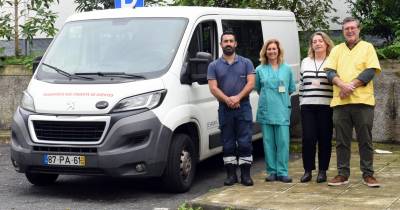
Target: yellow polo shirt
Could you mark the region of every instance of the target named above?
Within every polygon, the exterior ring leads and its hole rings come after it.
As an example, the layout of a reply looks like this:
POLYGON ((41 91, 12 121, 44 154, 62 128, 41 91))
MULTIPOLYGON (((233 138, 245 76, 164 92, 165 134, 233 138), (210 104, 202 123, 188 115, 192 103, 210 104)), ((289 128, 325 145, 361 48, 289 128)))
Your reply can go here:
MULTIPOLYGON (((361 72, 368 68, 376 68, 376 74, 381 72, 380 64, 373 45, 365 41, 360 40, 353 49, 350 50, 345 43, 341 43, 333 48, 325 64, 325 68, 333 69, 337 71, 337 75, 339 76, 341 80, 347 83, 358 77, 361 72)), ((355 89, 352 94, 348 97, 344 99, 340 99, 339 95, 340 89, 338 86, 334 85, 333 88, 333 98, 331 102, 331 107, 348 104, 365 104, 374 106, 375 102, 373 84, 373 79, 365 86, 361 86, 355 89)))

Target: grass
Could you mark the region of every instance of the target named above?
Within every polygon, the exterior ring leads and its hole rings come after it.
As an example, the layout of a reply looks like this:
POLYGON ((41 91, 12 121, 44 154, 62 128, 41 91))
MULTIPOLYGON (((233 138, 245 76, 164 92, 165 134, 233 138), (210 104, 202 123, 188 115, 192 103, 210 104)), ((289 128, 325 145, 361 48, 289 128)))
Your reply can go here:
POLYGON ((185 203, 181 204, 178 208, 178 210, 203 210, 203 208, 201 207, 196 207, 194 208, 189 205, 190 204, 185 203))
MULTIPOLYGON (((192 207, 188 204, 186 203, 181 204, 178 208, 178 210, 203 210, 203 208, 201 207, 192 207)), ((225 210, 233 210, 232 208, 228 207, 226 208, 223 209, 225 210)))
POLYGON ((4 65, 24 65, 27 69, 31 70, 32 68, 33 61, 36 56, 34 55, 31 55, 27 56, 23 56, 15 57, 17 56, 6 57, 4 60, 4 65))

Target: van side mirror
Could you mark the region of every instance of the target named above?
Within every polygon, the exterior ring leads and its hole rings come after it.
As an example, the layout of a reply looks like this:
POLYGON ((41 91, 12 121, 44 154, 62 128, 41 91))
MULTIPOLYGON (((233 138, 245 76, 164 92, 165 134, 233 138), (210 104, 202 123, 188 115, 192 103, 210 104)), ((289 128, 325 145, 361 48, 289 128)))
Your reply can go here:
POLYGON ((32 72, 33 74, 36 70, 36 69, 38 66, 42 58, 42 56, 41 56, 34 58, 32 65, 32 72))
POLYGON ((210 53, 206 52, 197 52, 195 58, 190 58, 188 68, 191 82, 197 82, 200 84, 206 84, 208 83, 207 78, 207 72, 209 63, 212 61, 212 56, 210 53))

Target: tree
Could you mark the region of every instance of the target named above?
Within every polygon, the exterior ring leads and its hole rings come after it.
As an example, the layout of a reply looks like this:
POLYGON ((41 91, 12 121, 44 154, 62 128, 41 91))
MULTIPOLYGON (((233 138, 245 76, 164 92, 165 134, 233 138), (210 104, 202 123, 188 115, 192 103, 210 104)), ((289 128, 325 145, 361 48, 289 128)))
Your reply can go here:
POLYGON ((34 36, 38 33, 42 33, 49 37, 52 37, 56 34, 57 30, 54 25, 56 17, 56 13, 52 12, 50 9, 51 4, 59 0, 0 0, 0 6, 4 7, 7 5, 15 10, 12 12, 2 11, 0 14, 0 38, 6 38, 9 40, 13 38, 15 43, 15 55, 19 57, 19 43, 20 33, 22 38, 24 38, 31 44, 34 36), (25 22, 22 24, 20 24, 20 18, 24 18, 25 22))
MULTIPOLYGON (((77 6, 76 10, 79 11, 89 11, 96 10, 109 9, 114 8, 114 0, 74 0, 75 3, 79 5, 77 6)), ((167 4, 165 0, 144 0, 145 6, 151 6, 160 5, 162 6, 167 4)))
MULTIPOLYGON (((175 5, 196 6, 226 7, 237 8, 252 8, 265 9, 284 10, 288 10, 292 11, 295 15, 298 23, 301 28, 306 31, 311 30, 324 29, 328 29, 329 25, 329 19, 328 14, 337 10, 332 7, 332 0, 241 0, 175 0, 175 5)), ((334 17, 331 21, 336 21, 338 17, 334 17)))
MULTIPOLYGON (((0 12, 0 38, 1 38, 11 39, 13 29, 13 25, 11 24, 12 20, 12 14, 2 10, 0 12)), ((0 7, 3 8, 4 8, 6 3, 4 0, 0 0, 0 7)))
POLYGON ((362 24, 362 29, 365 33, 382 37, 386 39, 388 43, 392 43, 396 36, 396 30, 400 37, 400 1, 398 0, 347 0, 351 7, 352 15, 360 20, 362 24))

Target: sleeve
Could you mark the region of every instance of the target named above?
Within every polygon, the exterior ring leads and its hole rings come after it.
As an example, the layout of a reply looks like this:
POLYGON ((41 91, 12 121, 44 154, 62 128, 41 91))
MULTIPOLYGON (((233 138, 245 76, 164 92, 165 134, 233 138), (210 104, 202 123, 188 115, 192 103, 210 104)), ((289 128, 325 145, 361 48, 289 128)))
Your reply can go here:
POLYGON ((296 91, 296 87, 293 74, 292 68, 288 65, 289 75, 289 86, 288 91, 289 89, 289 94, 291 94, 296 91))
POLYGON ((326 72, 328 68, 329 69, 337 70, 338 57, 339 51, 338 53, 339 46, 335 46, 330 53, 325 63, 324 69, 326 72))
POLYGON ((337 73, 336 70, 332 69, 327 69, 326 67, 325 72, 326 70, 327 79, 330 84, 333 84, 333 79, 336 75, 337 77, 337 73))
POLYGON ((255 84, 254 89, 258 92, 256 93, 260 94, 261 88, 261 83, 260 79, 261 81, 260 74, 260 66, 258 66, 255 71, 256 76, 255 79, 255 84))
POLYGON ((377 70, 373 68, 368 68, 363 71, 358 75, 357 79, 363 82, 364 86, 368 84, 373 78, 374 77, 377 70))
POLYGON ((215 62, 213 62, 209 64, 207 74, 207 80, 216 80, 216 67, 215 62))
POLYGON ((254 66, 251 60, 250 59, 246 59, 246 69, 247 75, 251 74, 255 74, 255 71, 254 66))
POLYGON ((369 44, 367 56, 366 68, 372 68, 376 69, 375 72, 377 74, 381 73, 381 68, 379 62, 374 46, 371 44, 369 44))

